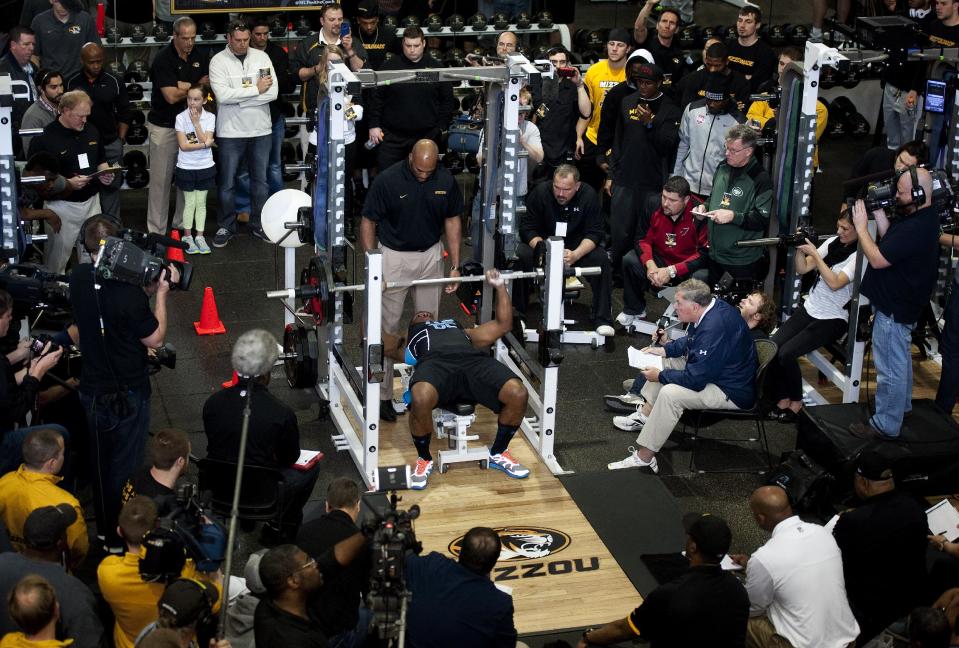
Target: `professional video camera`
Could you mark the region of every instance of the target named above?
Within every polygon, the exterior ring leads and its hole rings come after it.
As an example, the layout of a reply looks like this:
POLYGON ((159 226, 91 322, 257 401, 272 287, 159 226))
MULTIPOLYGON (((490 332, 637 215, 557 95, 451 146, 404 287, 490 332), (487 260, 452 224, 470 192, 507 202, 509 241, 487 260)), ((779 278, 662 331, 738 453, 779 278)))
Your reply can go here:
MULTIPOLYGON (((898 202, 896 198, 898 181, 902 174, 910 172, 906 169, 885 180, 868 184, 864 201, 866 209, 870 212, 882 209, 886 210, 889 217, 900 215, 898 202)), ((954 212, 957 186, 944 170, 940 169, 930 170, 933 182, 932 205, 939 214, 940 220, 943 226, 951 225, 955 221, 954 212)), ((923 193, 923 197, 914 196, 914 200, 921 203, 926 199, 923 193)), ((919 183, 914 183, 914 191, 919 183)))
POLYGON ((180 576, 187 558, 192 558, 199 572, 212 572, 218 570, 225 559, 227 547, 227 534, 225 528, 215 517, 211 506, 200 498, 195 483, 186 482, 178 486, 171 512, 157 520, 157 526, 145 535, 142 542, 144 552, 139 561, 139 572, 143 580, 149 582, 170 582, 180 576))
POLYGON ((422 551, 422 543, 416 540, 412 522, 420 515, 419 505, 413 505, 407 512, 397 508, 398 498, 395 491, 391 491, 387 510, 368 523, 364 524, 364 532, 370 540, 372 566, 370 577, 370 589, 367 598, 367 604, 373 615, 371 626, 382 640, 396 639, 405 635, 405 614, 410 594, 406 587, 404 573, 405 561, 408 550, 418 554, 422 551))
POLYGON ((162 273, 167 272, 167 266, 172 265, 177 268, 180 274, 180 280, 170 285, 171 289, 188 290, 192 279, 193 266, 182 262, 165 260, 164 256, 167 248, 172 247, 186 250, 186 245, 179 241, 157 234, 146 234, 127 229, 119 232, 119 237, 108 237, 102 242, 95 263, 97 275, 100 279, 118 281, 138 286, 146 286, 159 280, 162 273))
POLYGON ((807 223, 799 226, 795 232, 789 233, 782 233, 775 237, 736 241, 736 247, 768 247, 778 245, 785 247, 797 247, 804 244, 808 240, 815 245, 819 242, 820 238, 812 224, 807 223))
POLYGON ((15 308, 54 307, 68 308, 70 304, 69 295, 69 289, 66 276, 48 272, 41 267, 33 264, 9 264, 0 269, 0 287, 10 293, 15 303, 15 308))
POLYGON ((712 292, 715 297, 728 303, 738 308, 739 302, 753 292, 758 288, 757 282, 752 280, 740 280, 734 279, 730 273, 725 272, 717 283, 712 292))

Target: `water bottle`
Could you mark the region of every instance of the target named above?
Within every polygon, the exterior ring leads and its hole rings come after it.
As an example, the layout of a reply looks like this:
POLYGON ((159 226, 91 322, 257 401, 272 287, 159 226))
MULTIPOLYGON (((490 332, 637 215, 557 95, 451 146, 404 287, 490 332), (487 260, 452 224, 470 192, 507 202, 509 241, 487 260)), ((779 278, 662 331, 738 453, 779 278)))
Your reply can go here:
POLYGON ((364 148, 367 150, 371 150, 375 148, 378 144, 373 141, 372 139, 368 139, 364 144, 364 148))

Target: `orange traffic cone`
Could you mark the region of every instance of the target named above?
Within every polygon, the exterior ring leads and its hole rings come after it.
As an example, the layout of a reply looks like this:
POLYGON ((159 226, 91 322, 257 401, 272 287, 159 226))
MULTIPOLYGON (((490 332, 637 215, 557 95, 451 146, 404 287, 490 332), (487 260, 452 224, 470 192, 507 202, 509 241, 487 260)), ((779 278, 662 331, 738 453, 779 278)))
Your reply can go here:
POLYGON ((222 387, 225 389, 234 386, 238 383, 238 374, 234 369, 231 379, 222 383, 222 387))
MULTIPOLYGON (((166 260, 171 261, 185 262, 184 253, 182 249, 174 247, 167 247, 166 252, 166 260)), ((171 231, 170 238, 179 242, 181 239, 179 232, 176 228, 171 231)))
POLYGON ((211 335, 225 333, 226 329, 219 317, 212 287, 205 287, 200 319, 200 321, 194 323, 195 330, 198 335, 211 335))

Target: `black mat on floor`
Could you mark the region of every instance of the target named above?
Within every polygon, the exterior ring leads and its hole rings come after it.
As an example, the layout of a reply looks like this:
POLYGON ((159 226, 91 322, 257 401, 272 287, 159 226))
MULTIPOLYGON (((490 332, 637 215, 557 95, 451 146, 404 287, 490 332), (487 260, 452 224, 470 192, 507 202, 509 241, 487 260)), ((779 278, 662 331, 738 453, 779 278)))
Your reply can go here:
POLYGON ((582 473, 560 476, 559 479, 636 589, 645 597, 658 583, 640 558, 645 554, 660 554, 683 551, 685 539, 681 521, 682 514, 674 498, 659 477, 634 470, 621 470, 599 473, 582 473))

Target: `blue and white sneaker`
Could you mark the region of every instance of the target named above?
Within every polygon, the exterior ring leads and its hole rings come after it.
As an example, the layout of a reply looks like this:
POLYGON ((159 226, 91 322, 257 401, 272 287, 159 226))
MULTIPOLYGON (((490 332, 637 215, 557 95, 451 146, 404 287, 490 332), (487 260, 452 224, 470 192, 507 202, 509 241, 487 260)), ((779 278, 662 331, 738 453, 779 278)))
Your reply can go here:
POLYGON ((199 254, 210 254, 211 251, 203 235, 199 235, 195 237, 195 243, 199 254))
POLYGON ((181 242, 187 245, 186 254, 190 255, 199 254, 200 250, 196 244, 193 237, 189 235, 182 237, 181 242))
POLYGON ((499 454, 489 456, 488 463, 489 467, 497 469, 502 471, 512 478, 521 479, 528 477, 530 471, 515 460, 508 449, 499 454))
POLYGON ((410 478, 410 488, 416 490, 426 489, 428 478, 433 469, 434 462, 431 460, 426 460, 422 458, 418 458, 410 478))

